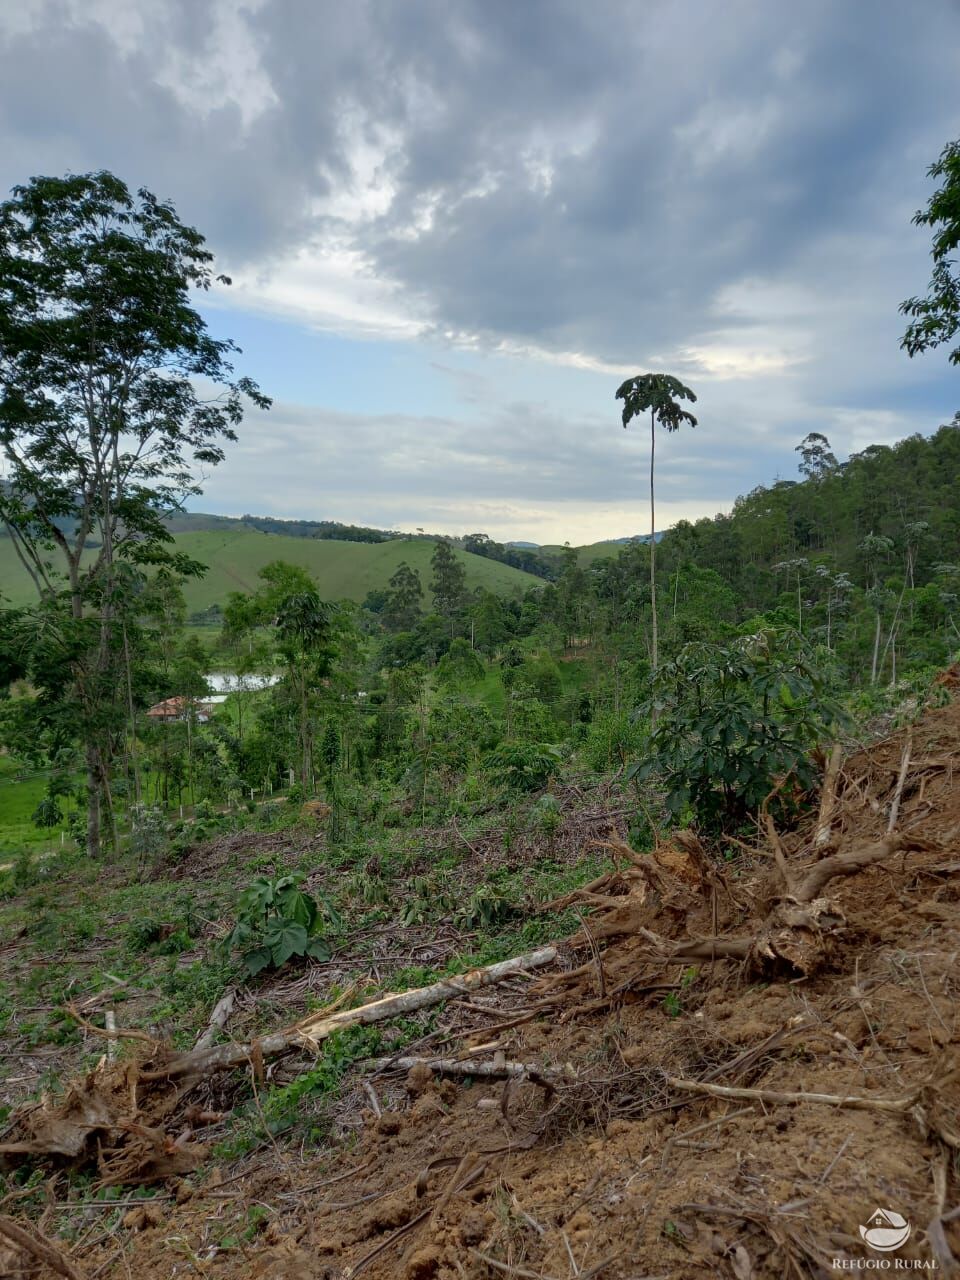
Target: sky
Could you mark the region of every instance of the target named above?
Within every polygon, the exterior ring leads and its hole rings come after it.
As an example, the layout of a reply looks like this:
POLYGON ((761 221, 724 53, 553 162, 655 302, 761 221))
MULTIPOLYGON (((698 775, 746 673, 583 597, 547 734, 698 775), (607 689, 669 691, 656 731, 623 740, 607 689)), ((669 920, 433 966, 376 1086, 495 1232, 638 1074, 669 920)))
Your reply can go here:
POLYGON ((213 333, 241 344, 237 366, 275 400, 270 413, 251 412, 225 462, 206 476, 194 509, 287 516, 575 545, 648 529, 649 432, 622 428, 614 390, 628 374, 670 371, 696 391, 698 428, 657 439, 657 527, 729 510, 738 493, 797 475, 795 447, 810 430, 827 434, 838 456, 936 428, 960 409, 960 376, 941 350, 911 361, 900 349, 902 299, 924 291, 930 272, 930 233, 910 222, 933 188, 925 173, 946 142, 960 135, 960 4, 955 0, 725 0, 182 0, 9 0, 0 6, 0 193, 34 175, 107 169, 174 202, 182 219, 201 230, 233 284, 197 300, 213 333))

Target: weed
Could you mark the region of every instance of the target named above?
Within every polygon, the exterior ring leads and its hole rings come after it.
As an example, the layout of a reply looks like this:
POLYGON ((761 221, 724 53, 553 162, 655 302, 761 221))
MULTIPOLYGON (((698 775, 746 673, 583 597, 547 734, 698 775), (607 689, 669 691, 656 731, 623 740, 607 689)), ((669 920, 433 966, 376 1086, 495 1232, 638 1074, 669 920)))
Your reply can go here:
POLYGON ((516 914, 517 909, 507 896, 497 888, 489 884, 481 884, 471 895, 467 902, 454 915, 454 923, 457 928, 464 930, 479 928, 487 929, 498 925, 516 914))
MULTIPOLYGON (((324 1052, 313 1067, 288 1084, 261 1095, 259 1108, 248 1108, 241 1123, 230 1137, 215 1148, 215 1156, 221 1160, 234 1159, 248 1152, 262 1140, 264 1123, 267 1135, 274 1137, 288 1132, 299 1124, 305 1127, 308 1140, 320 1143, 329 1133, 328 1108, 339 1093, 342 1079, 354 1063, 377 1054, 383 1046, 383 1030, 378 1027, 351 1027, 335 1033, 324 1042, 324 1052)), ((407 1038, 411 1039, 423 1030, 418 1026, 407 1038)))
POLYGON ((679 1016, 682 1011, 682 1004, 679 996, 676 992, 672 991, 667 993, 662 1003, 662 1008, 668 1017, 675 1018, 679 1016))

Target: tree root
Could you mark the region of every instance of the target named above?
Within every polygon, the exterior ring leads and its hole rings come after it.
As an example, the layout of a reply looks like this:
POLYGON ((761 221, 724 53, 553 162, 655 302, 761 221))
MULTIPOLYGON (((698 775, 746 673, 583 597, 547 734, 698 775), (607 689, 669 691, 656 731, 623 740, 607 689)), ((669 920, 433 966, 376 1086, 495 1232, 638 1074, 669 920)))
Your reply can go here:
POLYGON ((61 1250, 35 1230, 29 1232, 8 1215, 0 1214, 0 1233, 67 1280, 84 1280, 83 1273, 76 1268, 61 1250))

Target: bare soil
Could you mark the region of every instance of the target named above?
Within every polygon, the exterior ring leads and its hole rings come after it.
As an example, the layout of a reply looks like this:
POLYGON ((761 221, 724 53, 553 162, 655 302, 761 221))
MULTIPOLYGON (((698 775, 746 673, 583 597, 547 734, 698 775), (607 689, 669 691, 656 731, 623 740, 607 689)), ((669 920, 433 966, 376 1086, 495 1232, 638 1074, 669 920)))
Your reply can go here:
MULTIPOLYGON (((350 1077, 337 1104, 336 1143, 313 1149, 267 1144, 236 1166, 213 1165, 185 1110, 200 1094, 137 1084, 137 1074, 162 1058, 142 1055, 83 1088, 119 1091, 120 1071, 152 1135, 113 1135, 105 1160, 189 1150, 189 1166, 165 1178, 161 1197, 99 1233, 92 1208, 72 1211, 79 1243, 51 1240, 80 1275, 106 1280, 194 1275, 279 1280, 490 1280, 502 1276, 566 1280, 823 1277, 865 1267, 957 1274, 960 1255, 960 804, 960 705, 952 702, 843 762, 828 844, 814 846, 815 824, 778 836, 794 888, 825 857, 873 848, 886 838, 897 791, 896 848, 879 860, 829 881, 800 922, 768 839, 758 834, 755 851, 718 864, 686 837, 664 845, 645 861, 624 852, 620 870, 574 898, 584 922, 551 974, 529 976, 443 1008, 438 1028, 405 1054, 527 1064, 551 1084, 449 1077, 425 1067, 350 1077), (894 1253, 872 1251, 861 1235, 877 1208, 905 1217, 911 1234, 894 1253), (741 958, 672 958, 708 938, 747 940, 741 958)), ((10 1245, 4 1275, 54 1275, 28 1251, 10 1245)), ((62 1180, 51 1183, 51 1206, 35 1229, 63 1229, 62 1180)))

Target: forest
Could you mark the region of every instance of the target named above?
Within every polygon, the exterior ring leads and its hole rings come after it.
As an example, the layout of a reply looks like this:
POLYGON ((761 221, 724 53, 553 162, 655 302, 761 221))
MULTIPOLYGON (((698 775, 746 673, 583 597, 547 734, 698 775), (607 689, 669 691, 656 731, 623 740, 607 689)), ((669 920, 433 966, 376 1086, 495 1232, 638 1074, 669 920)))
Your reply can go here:
MULTIPOLYGON (((728 513, 657 530, 651 496, 650 535, 586 548, 509 547, 483 534, 413 538, 340 522, 242 517, 274 541, 254 583, 191 613, 184 590, 205 574, 170 529, 199 495, 199 471, 223 460, 250 410, 271 404, 193 307, 192 291, 224 286, 202 237, 169 204, 106 173, 32 179, 0 207, 0 439, 8 470, 0 501, 5 540, 34 599, 0 602, 0 1019, 5 1044, 0 1126, 0 1273, 118 1276, 131 1264, 225 1275, 626 1277, 641 1256, 666 1275, 815 1275, 850 1248, 868 1164, 924 1222, 903 1256, 954 1266, 957 1168, 956 803, 960 629, 960 419, 838 461, 826 435, 812 428, 796 446, 798 479, 752 489, 728 513), (326 598, 314 574, 283 551, 298 539, 401 546, 398 565, 362 599, 326 598), (529 576, 476 586, 476 561, 494 561, 529 576), (798 1194, 771 1188, 780 1156, 801 1168, 798 1194), (882 1159, 907 1141, 917 1158, 907 1174, 882 1159), (830 1144, 812 1176, 802 1172, 815 1139, 830 1144)), ((610 394, 611 426, 649 423, 651 442, 692 425, 693 391, 669 375, 645 374, 610 394)), ((960 324, 955 298, 906 302, 908 350, 935 346, 960 324)), ((955 146, 938 173, 953 191, 960 177, 955 146)))

